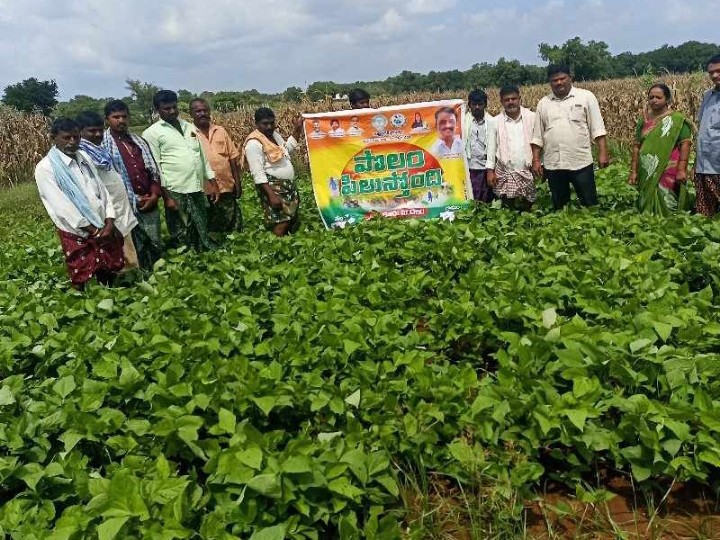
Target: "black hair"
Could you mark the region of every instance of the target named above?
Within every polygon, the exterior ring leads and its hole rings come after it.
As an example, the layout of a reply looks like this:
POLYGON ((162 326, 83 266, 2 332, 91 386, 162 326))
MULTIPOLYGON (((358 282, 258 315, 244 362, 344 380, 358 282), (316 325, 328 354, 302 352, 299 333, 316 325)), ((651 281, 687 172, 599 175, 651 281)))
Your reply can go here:
POLYGON ((210 109, 210 105, 208 101, 203 98, 197 97, 192 99, 189 103, 189 106, 191 110, 192 108, 194 103, 202 103, 208 107, 208 109, 210 109))
POLYGON ((271 119, 276 119, 275 114, 273 110, 268 107, 261 107, 256 110, 254 114, 255 122, 258 123, 264 120, 271 119))
POLYGON ((348 95, 349 103, 352 105, 354 105, 361 101, 369 100, 371 96, 365 89, 357 88, 350 91, 348 95))
POLYGON ((508 95, 515 94, 520 95, 520 90, 518 86, 514 85, 505 85, 500 88, 499 95, 501 99, 504 97, 508 95))
POLYGON ((436 111, 435 114, 435 120, 437 123, 438 116, 443 113, 448 113, 453 115, 457 120, 457 114, 455 109, 451 107, 442 107, 436 111))
POLYGON ((118 112, 124 112, 129 114, 129 108, 127 104, 121 100, 117 99, 109 102, 105 105, 104 110, 104 114, 106 118, 112 114, 118 112))
POLYGON ((487 105, 488 101, 488 97, 485 91, 480 89, 474 89, 469 93, 468 98, 468 103, 478 103, 482 104, 487 105))
POLYGON ((79 129, 78 123, 74 119, 66 117, 59 117, 54 120, 51 126, 51 135, 55 136, 62 132, 68 132, 79 129))
POLYGON ((707 69, 712 64, 720 64, 720 54, 716 54, 718 55, 715 55, 708 60, 706 67, 707 69))
POLYGON ((78 125, 81 130, 88 127, 95 127, 100 126, 104 127, 105 123, 103 117, 95 111, 84 111, 79 113, 75 119, 78 125))
POLYGON ((168 90, 159 90, 153 97, 153 105, 155 109, 159 109, 162 104, 177 103, 178 99, 177 95, 174 91, 168 90))
POLYGON ((569 76, 573 76, 572 75, 571 71, 568 65, 561 63, 551 64, 547 67, 547 78, 549 79, 556 75, 561 74, 565 74, 569 76))
POLYGON ((662 83, 654 83, 648 90, 648 95, 651 90, 656 88, 660 89, 663 93, 665 97, 668 102, 672 101, 672 94, 671 90, 666 84, 662 83))

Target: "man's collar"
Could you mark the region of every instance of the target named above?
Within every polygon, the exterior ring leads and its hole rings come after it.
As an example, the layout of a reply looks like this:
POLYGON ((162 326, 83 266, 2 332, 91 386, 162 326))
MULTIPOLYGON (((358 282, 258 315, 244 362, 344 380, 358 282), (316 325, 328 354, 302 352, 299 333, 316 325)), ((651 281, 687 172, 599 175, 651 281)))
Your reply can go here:
POLYGON ((556 96, 552 91, 551 94, 551 99, 555 100, 560 101, 564 100, 570 97, 574 97, 575 95, 576 88, 572 85, 567 95, 566 96, 561 98, 556 96))
POLYGON ((60 155, 59 156, 65 165, 70 166, 73 160, 78 161, 76 162, 81 163, 85 161, 80 150, 77 151, 74 158, 68 155, 63 152, 58 150, 60 155))

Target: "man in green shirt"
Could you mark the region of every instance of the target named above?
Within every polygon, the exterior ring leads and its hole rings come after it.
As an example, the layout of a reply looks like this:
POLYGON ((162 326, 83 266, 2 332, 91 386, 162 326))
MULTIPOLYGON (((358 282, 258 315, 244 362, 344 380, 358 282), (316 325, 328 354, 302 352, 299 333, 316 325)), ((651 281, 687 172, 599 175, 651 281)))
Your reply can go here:
POLYGON ((161 170, 161 184, 166 193, 165 201, 166 219, 173 245, 185 244, 199 251, 209 250, 214 247, 208 235, 206 190, 211 201, 215 204, 220 196, 214 173, 210 166, 199 141, 193 125, 179 118, 177 96, 174 91, 162 90, 154 94, 153 103, 160 119, 143 132, 143 137, 148 143, 152 153, 161 170))

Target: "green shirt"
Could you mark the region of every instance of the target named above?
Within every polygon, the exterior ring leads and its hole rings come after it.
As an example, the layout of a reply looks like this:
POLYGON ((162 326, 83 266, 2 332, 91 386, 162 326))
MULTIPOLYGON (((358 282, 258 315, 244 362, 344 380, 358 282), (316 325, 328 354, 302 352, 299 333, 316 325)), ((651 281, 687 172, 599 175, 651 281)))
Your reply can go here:
POLYGON ((148 143, 152 153, 161 170, 161 184, 165 189, 179 193, 194 193, 203 191, 205 181, 214 179, 215 175, 208 162, 198 139, 193 125, 183 120, 179 119, 182 132, 164 120, 159 120, 143 132, 143 137, 148 143))

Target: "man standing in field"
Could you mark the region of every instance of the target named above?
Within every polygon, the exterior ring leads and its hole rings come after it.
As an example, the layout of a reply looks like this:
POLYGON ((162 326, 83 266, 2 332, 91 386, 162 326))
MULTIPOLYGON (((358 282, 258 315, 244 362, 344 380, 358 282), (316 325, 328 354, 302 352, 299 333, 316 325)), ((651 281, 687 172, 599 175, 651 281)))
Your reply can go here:
POLYGON ((224 128, 212 123, 211 110, 207 101, 198 97, 190 102, 190 111, 200 142, 211 167, 215 173, 215 178, 220 193, 217 202, 208 207, 208 228, 210 232, 229 233, 242 230, 242 215, 237 201, 242 195, 242 190, 239 159, 241 153, 224 128))
POLYGON ((300 116, 294 125, 294 133, 286 142, 276 130, 276 120, 274 112, 265 106, 255 110, 256 129, 247 138, 243 147, 243 162, 246 161, 253 178, 263 208, 266 227, 277 236, 283 236, 289 233, 296 232, 299 227, 298 213, 300 201, 295 179, 295 172, 289 154, 297 148, 304 120, 300 116))
POLYGON ((465 146, 465 151, 468 162, 473 197, 476 201, 491 202, 494 198, 493 189, 488 185, 486 176, 487 150, 487 134, 492 125, 493 117, 486 112, 488 100, 487 94, 482 90, 474 90, 469 93, 468 100, 468 110, 465 115, 463 129, 463 135, 465 146))
POLYGON ((148 271, 152 270, 153 266, 162 256, 164 248, 161 236, 161 223, 158 202, 162 195, 159 170, 146 141, 139 136, 129 131, 129 108, 122 100, 112 100, 104 108, 105 119, 108 126, 101 145, 109 154, 116 169, 126 185, 131 184, 135 197, 135 215, 139 225, 132 230, 132 237, 138 256, 140 268, 148 271))
POLYGON ((154 95, 153 104, 161 119, 144 131, 143 136, 147 141, 154 157, 160 168, 163 187, 166 191, 167 197, 165 201, 166 219, 172 241, 175 246, 184 244, 198 251, 212 250, 214 246, 208 235, 206 190, 213 204, 219 199, 219 192, 214 173, 207 160, 193 125, 179 118, 176 92, 163 89, 154 95))
POLYGON ((532 154, 531 141, 535 118, 535 113, 521 106, 520 89, 515 86, 505 86, 500 89, 500 98, 503 109, 503 113, 496 117, 489 130, 488 137, 487 181, 505 206, 523 211, 529 210, 536 199, 536 191, 532 167, 532 154))
POLYGON ((539 178, 545 177, 549 182, 554 209, 562 209, 570 200, 570 184, 574 187, 581 205, 588 207, 598 204, 591 148, 593 141, 597 144, 599 166, 604 169, 609 163, 606 141, 606 130, 597 99, 590 91, 574 87, 569 67, 561 65, 549 65, 547 72, 552 93, 540 100, 537 107, 532 140, 533 160, 533 172, 539 178))
POLYGON ((73 119, 59 118, 52 123, 51 132, 54 144, 47 155, 38 164, 35 170, 35 177, 40 197, 51 219, 57 228, 70 279, 73 287, 81 291, 94 275, 101 284, 110 285, 116 274, 124 268, 123 238, 114 225, 116 215, 111 199, 94 166, 79 150, 80 132, 78 124, 73 119))
POLYGON ((714 85, 713 89, 709 90, 704 94, 698 117, 699 121, 699 130, 697 142, 696 167, 694 180, 697 195, 696 204, 697 212, 708 217, 714 216, 720 208, 720 54, 710 59, 707 65, 707 71, 714 85))
POLYGON ((365 109, 370 108, 370 100, 371 98, 369 93, 363 89, 357 88, 350 91, 348 97, 351 109, 365 109))
POLYGON ((79 126, 81 138, 79 148, 94 164, 99 176, 109 195, 115 211, 115 218, 114 225, 123 237, 124 241, 125 270, 138 268, 138 259, 131 233, 138 223, 133 210, 137 204, 137 200, 130 183, 126 184, 114 168, 110 154, 101 146, 104 133, 104 118, 94 111, 86 111, 77 116, 76 122, 79 126))

